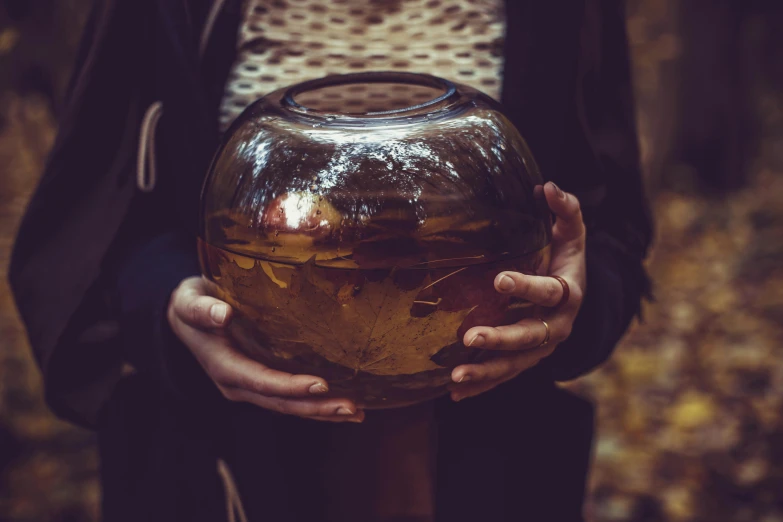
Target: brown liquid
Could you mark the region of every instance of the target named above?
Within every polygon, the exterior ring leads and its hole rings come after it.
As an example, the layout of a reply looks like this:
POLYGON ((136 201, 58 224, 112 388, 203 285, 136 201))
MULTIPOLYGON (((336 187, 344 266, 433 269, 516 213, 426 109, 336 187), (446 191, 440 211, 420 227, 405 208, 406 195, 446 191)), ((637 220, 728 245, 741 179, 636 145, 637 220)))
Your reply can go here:
POLYGON ((513 270, 531 274, 545 274, 549 264, 549 247, 521 257, 459 267, 375 269, 338 268, 317 266, 313 259, 303 264, 286 264, 224 250, 198 240, 203 271, 216 296, 230 304, 236 313, 229 330, 239 348, 251 357, 273 368, 293 373, 323 376, 329 383, 331 396, 348 396, 367 409, 401 406, 445 394, 452 369, 460 364, 484 360, 497 352, 465 347, 461 339, 469 328, 479 325, 495 326, 514 322, 533 315, 534 305, 499 294, 493 287, 493 280, 500 271, 513 270))

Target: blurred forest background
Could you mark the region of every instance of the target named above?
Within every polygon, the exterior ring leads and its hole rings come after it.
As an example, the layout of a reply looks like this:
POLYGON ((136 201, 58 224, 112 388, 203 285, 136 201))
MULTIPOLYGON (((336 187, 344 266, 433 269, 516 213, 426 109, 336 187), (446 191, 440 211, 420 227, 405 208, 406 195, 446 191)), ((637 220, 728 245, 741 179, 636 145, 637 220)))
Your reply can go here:
MULTIPOLYGON (((657 222, 657 240, 648 264, 655 283, 657 302, 645 307, 645 323, 634 326, 610 362, 593 374, 567 386, 599 403, 599 432, 590 487, 589 519, 595 522, 626 521, 783 522, 783 79, 783 1, 744 0, 630 0, 628 24, 637 94, 637 113, 646 179, 657 222)), ((99 490, 94 436, 57 420, 44 407, 40 379, 3 276, 0 280, 0 522, 70 522, 98 520, 99 490)), ((39 176, 54 134, 70 67, 90 0, 0 0, 0 273, 4 276, 17 224, 39 176)))

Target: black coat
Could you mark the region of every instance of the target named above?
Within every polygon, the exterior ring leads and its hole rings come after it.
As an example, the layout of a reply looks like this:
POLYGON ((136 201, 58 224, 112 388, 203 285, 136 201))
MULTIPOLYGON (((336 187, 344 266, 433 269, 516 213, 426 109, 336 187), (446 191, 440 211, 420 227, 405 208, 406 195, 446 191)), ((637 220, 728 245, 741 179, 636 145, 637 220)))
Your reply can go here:
MULTIPOLYGON (((218 140, 218 106, 234 51, 239 12, 236 2, 229 1, 217 21, 203 57, 198 56, 199 39, 211 2, 207 0, 97 0, 80 47, 59 132, 40 184, 24 217, 12 258, 9 278, 32 345, 44 375, 47 400, 57 415, 98 429, 101 448, 105 520, 220 520, 226 512, 214 463, 219 456, 231 461, 252 520, 284 521, 319 512, 319 489, 307 489, 301 473, 282 478, 276 471, 325 450, 312 423, 224 402, 184 346, 169 331, 163 314, 171 291, 182 278, 198 273, 194 245, 199 188, 218 140), (146 108, 158 99, 164 103, 158 134, 158 187, 150 195, 135 190, 137 134, 146 108)), ((592 406, 558 389, 553 382, 580 376, 607 359, 650 289, 642 263, 651 239, 652 226, 641 182, 622 3, 612 0, 508 1, 502 104, 527 141, 545 176, 580 197, 588 226, 587 255, 588 289, 571 337, 535 368, 491 392, 461 403, 438 401, 438 507, 440 520, 579 520, 592 437, 592 406)))

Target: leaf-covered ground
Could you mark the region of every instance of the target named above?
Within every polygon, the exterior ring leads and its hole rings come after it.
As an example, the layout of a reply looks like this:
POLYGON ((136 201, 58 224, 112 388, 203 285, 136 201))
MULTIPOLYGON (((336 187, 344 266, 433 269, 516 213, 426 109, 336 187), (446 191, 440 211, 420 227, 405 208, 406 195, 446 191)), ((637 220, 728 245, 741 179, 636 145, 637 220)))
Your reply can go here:
POLYGON ((635 326, 607 365, 572 387, 594 398, 599 404, 599 433, 592 479, 592 510, 595 520, 748 521, 783 522, 783 274, 783 206, 783 177, 765 168, 749 188, 724 201, 663 192, 656 201, 659 237, 649 268, 656 283, 657 303, 644 308, 646 324, 635 326))
MULTIPOLYGON (((657 302, 645 307, 645 323, 634 327, 609 363, 588 377, 570 385, 575 391, 593 397, 599 405, 599 433, 592 476, 589 510, 593 521, 783 522, 783 239, 783 95, 761 92, 757 103, 765 124, 764 137, 749 186, 727 197, 705 196, 685 190, 659 190, 654 199, 658 238, 648 266, 656 284, 657 302)), ((0 520, 34 522, 97 520, 99 492, 93 435, 55 420, 43 405, 39 380, 4 279, 0 280, 0 520)), ((0 101, 0 272, 5 270, 14 232, 54 134, 54 120, 44 99, 3 90, 0 101)), ((677 54, 678 41, 671 33, 667 0, 638 0, 629 22, 637 83, 641 136, 646 166, 654 163, 657 148, 652 129, 660 124, 657 112, 666 88, 664 71, 677 54)), ((0 59, 15 50, 20 32, 0 26, 0 59)))

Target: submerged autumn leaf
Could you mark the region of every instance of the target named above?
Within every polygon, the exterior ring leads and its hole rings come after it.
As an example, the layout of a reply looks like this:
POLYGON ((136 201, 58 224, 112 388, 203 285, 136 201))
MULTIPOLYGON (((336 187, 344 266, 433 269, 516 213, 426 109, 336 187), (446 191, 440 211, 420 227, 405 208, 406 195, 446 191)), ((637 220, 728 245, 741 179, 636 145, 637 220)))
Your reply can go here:
POLYGON ((370 278, 363 272, 316 268, 312 262, 296 267, 263 261, 248 260, 242 256, 229 255, 220 266, 220 284, 226 291, 225 298, 243 314, 254 321, 273 351, 276 344, 284 344, 289 351, 292 343, 308 347, 316 354, 331 362, 358 372, 365 372, 376 375, 397 375, 412 374, 443 368, 430 359, 443 348, 456 342, 458 329, 474 306, 457 311, 434 310, 423 317, 411 316, 411 310, 419 292, 418 287, 407 291, 399 287, 392 270, 384 277, 370 278))

